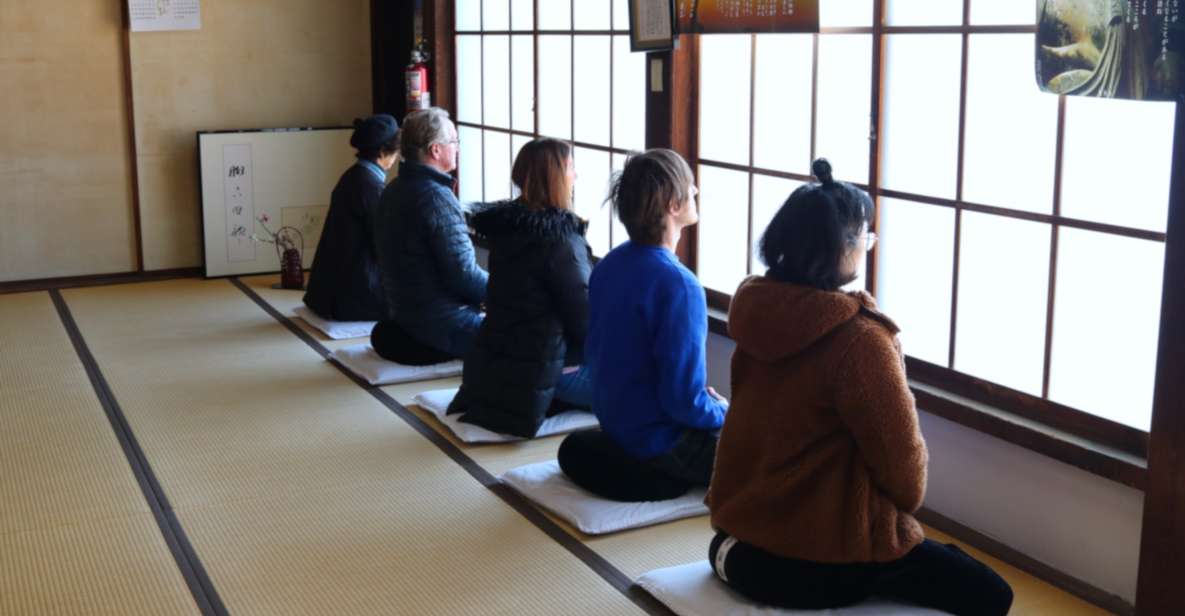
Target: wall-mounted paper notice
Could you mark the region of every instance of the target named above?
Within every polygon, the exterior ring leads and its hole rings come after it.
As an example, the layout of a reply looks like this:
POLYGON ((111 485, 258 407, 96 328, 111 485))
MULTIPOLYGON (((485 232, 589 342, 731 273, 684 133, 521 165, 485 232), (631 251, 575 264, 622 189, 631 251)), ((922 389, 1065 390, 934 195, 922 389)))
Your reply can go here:
POLYGON ((148 31, 193 30, 199 30, 201 25, 200 16, 200 0, 128 0, 128 8, 130 19, 130 27, 133 32, 148 31))
POLYGON ((252 161, 252 153, 250 144, 223 145, 223 175, 224 201, 226 209, 227 258, 230 263, 256 260, 255 243, 251 237, 255 224, 252 161))

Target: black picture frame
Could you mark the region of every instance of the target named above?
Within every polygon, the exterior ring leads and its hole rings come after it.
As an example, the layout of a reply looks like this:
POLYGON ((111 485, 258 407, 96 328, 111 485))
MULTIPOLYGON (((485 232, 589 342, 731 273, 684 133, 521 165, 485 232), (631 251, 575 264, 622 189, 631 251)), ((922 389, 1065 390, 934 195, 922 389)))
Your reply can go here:
POLYGON ((675 0, 628 0, 630 43, 630 52, 646 52, 670 50, 674 48, 675 34, 675 0), (665 34, 644 38, 640 35, 637 15, 642 6, 654 9, 667 11, 668 17, 668 30, 665 34))

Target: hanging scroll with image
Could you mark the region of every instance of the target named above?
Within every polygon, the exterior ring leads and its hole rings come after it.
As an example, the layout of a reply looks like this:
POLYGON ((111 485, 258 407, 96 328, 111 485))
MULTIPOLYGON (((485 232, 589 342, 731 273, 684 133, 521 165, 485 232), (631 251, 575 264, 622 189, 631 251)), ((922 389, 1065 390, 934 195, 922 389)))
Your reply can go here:
POLYGON ((1041 89, 1049 93, 1142 100, 1185 100, 1185 23, 1181 19, 1181 0, 1037 0, 1036 76, 1041 89))
POLYGON ((676 0, 677 32, 685 33, 814 33, 819 31, 819 0, 676 0))

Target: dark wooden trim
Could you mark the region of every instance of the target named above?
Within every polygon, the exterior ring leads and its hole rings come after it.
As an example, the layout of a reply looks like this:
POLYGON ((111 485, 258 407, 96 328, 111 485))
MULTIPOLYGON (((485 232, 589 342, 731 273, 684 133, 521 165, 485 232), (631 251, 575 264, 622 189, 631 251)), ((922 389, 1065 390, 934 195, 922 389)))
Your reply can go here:
MULTIPOLYGON (((539 37, 537 32, 532 32, 533 58, 532 66, 533 74, 533 79, 532 83, 533 91, 533 122, 532 131, 534 135, 539 135, 539 100, 540 96, 539 81, 539 37)), ((532 5, 533 16, 532 23, 532 29, 537 28, 539 17, 539 0, 533 0, 532 5)))
POLYGON ((127 3, 121 3, 123 22, 121 46, 122 56, 123 81, 122 86, 125 99, 127 129, 129 144, 128 150, 133 230, 133 239, 135 251, 135 271, 144 272, 142 217, 139 190, 138 163, 138 151, 132 68, 131 60, 130 21, 127 3))
MULTIPOLYGON (((631 579, 580 539, 567 531, 518 492, 506 486, 457 446, 393 398, 379 386, 371 385, 337 362, 329 362, 342 374, 361 388, 440 450, 445 455, 457 464, 473 478, 560 545, 647 614, 666 616, 674 616, 672 611, 634 583, 631 579)), ((231 278, 230 282, 266 313, 282 325, 324 359, 328 359, 331 351, 268 303, 238 278, 231 278)))
MULTIPOLYGON (((576 53, 574 32, 571 31, 567 33, 569 40, 569 55, 570 65, 569 72, 570 78, 569 82, 570 112, 570 128, 569 141, 574 142, 576 137, 576 85, 575 57, 576 53)), ((569 0, 569 27, 574 31, 575 11, 575 4, 576 0, 569 0)), ((538 28, 537 22, 534 27, 538 28)))
POLYGON ((1149 477, 1145 500, 1137 597, 1137 614, 1143 616, 1185 614, 1185 586, 1182 582, 1182 574, 1185 570, 1185 288, 1181 278, 1185 268, 1185 102, 1177 102, 1172 171, 1157 365, 1149 453, 1149 477))
MULTIPOLYGON (((710 159, 698 158, 698 164, 716 167, 741 172, 765 175, 804 182, 812 182, 816 181, 813 176, 758 167, 743 165, 710 159)), ((864 185, 857 185, 864 189, 864 185)))
POLYGON ((423 30, 432 56, 429 61, 432 68, 433 80, 429 87, 434 88, 432 96, 432 105, 448 110, 452 118, 457 119, 456 83, 455 18, 455 3, 451 0, 423 0, 423 30))
MULTIPOLYGON (((885 44, 884 31, 885 0, 874 0, 873 11, 873 25, 871 29, 872 43, 872 64, 870 93, 868 186, 862 187, 869 192, 875 202, 874 217, 871 227, 874 231, 880 230, 881 204, 878 193, 880 178, 880 153, 881 145, 880 134, 883 123, 883 88, 884 78, 883 61, 885 44)), ((875 249, 866 258, 866 290, 875 297, 877 293, 877 280, 879 265, 879 250, 875 249)), ((816 65, 818 60, 816 51, 816 65)))
MULTIPOLYGON (((1044 354, 1042 397, 1048 399, 1052 366, 1052 356, 1057 279, 1058 259, 1060 240, 1060 227, 1054 224, 1051 228, 1050 259, 1044 354)), ((1061 188, 1063 173, 1063 158, 1066 104, 1065 97, 1061 95, 1058 102, 1055 154, 1054 188, 1053 199, 1053 216, 1061 217, 1061 188)))
POLYGON ((704 287, 708 306, 712 309, 720 311, 723 319, 727 320, 727 315, 731 301, 731 294, 713 289, 704 287))
POLYGON ((956 208, 966 211, 988 214, 1040 223, 1051 224, 1131 238, 1160 242, 1165 242, 1166 234, 1161 232, 1094 222, 1062 216, 1017 210, 968 202, 960 202, 955 200, 882 188, 877 191, 881 196, 944 207, 956 208))
POLYGON ((921 522, 962 542, 1073 595, 1114 614, 1129 615, 1134 612, 1134 607, 1122 598, 1054 568, 990 537, 928 508, 923 508, 915 513, 915 517, 921 522))
POLYGON ((56 310, 112 429, 174 561, 183 577, 199 611, 204 615, 222 616, 229 613, 179 520, 105 377, 89 348, 67 304, 57 288, 49 291, 56 310))
POLYGON ((1141 458, 1147 457, 1148 434, 1140 430, 1045 399, 1012 389, 911 357, 907 357, 907 368, 910 378, 982 404, 1002 409, 1022 417, 1141 458))
MULTIPOLYGON (((956 380, 949 388, 929 382, 924 368, 928 366, 946 373, 951 371, 907 357, 907 368, 918 409, 1076 467, 1091 473, 1137 489, 1144 489, 1147 473, 1143 457, 1105 442, 1050 424, 1049 419, 1063 413, 1095 430, 1084 430, 1085 434, 1101 433, 1106 437, 1113 431, 1118 434, 1145 437, 1142 432, 1084 413, 1035 398, 1035 402, 1054 406, 1053 410, 1036 412, 1027 406, 1005 406, 1010 400, 1003 395, 990 401, 976 400, 967 395, 968 391, 956 380)), ((727 322, 728 295, 707 288, 709 311, 709 332, 729 338, 727 322)))
MULTIPOLYGON (((947 367, 953 369, 955 365, 956 354, 960 280, 962 228, 962 210, 957 206, 964 202, 964 185, 966 120, 969 58, 969 33, 964 30, 961 37, 960 89, 958 111, 956 178, 954 243, 953 247, 951 291, 947 367)), ((970 0, 963 0, 963 27, 969 24, 970 0)))
MULTIPOLYGON (((750 69, 748 141, 748 166, 751 170, 755 163, 755 145, 756 107, 757 51, 757 34, 750 34, 750 69)), ((748 190, 746 204, 746 274, 751 274, 753 270, 754 235, 753 224, 754 198, 754 174, 750 171, 746 171, 747 183, 748 190)))
MULTIPOLYGON (((817 138, 818 98, 818 75, 819 53, 819 41, 820 35, 817 33, 812 35, 811 89, 810 133, 809 138, 809 155, 808 168, 817 156, 817 138)), ((750 133, 753 134, 753 126, 750 126, 750 133)), ((751 166, 754 161, 750 160, 751 166)))
POLYGON ((952 26, 897 26, 885 25, 882 30, 886 34, 1000 34, 1019 33, 1023 34, 1036 33, 1036 25, 994 25, 974 26, 970 25, 952 26))
MULTIPOLYGON (((548 35, 597 36, 629 35, 629 30, 616 30, 612 29, 606 30, 538 30, 532 29, 530 30, 485 30, 475 31, 471 30, 457 31, 456 34, 461 35, 529 35, 544 36, 548 35)), ((554 0, 540 0, 543 1, 556 1, 554 0)), ((572 17, 574 20, 574 11, 572 17)))
POLYGON ((186 278, 197 278, 202 276, 202 268, 195 267, 163 270, 125 272, 102 274, 0 282, 0 295, 7 294, 49 290, 147 282, 153 282, 186 278))
MULTIPOLYGON (((392 0, 370 0, 370 11, 372 94, 372 113, 390 113, 402 122, 407 112, 404 70, 410 59, 411 52, 415 47, 416 40, 415 21, 432 10, 431 0, 422 8, 419 2, 399 2, 392 0)), ((432 92, 437 87, 431 74, 429 80, 429 88, 432 92)), ((426 39, 433 39, 428 29, 426 39)))
POLYGON ((1143 459, 1046 426, 1013 413, 986 406, 915 381, 910 384, 919 411, 937 416, 1105 478, 1142 491, 1147 481, 1147 470, 1143 459))
MULTIPOLYGON (((699 90, 699 65, 700 39, 698 35, 679 35, 675 49, 661 56, 664 69, 662 94, 648 94, 647 148, 665 147, 675 150, 689 163, 698 182, 699 152, 698 148, 699 90), (658 121, 653 124, 650 108, 651 103, 661 105, 654 119, 658 121), (667 135, 661 134, 665 127, 667 135)), ((698 271, 698 224, 684 229, 676 253, 684 264, 694 271, 698 271)), ((647 72, 649 93, 649 75, 650 67, 648 61, 647 72)))
MULTIPOLYGON (((717 334, 731 339, 728 329, 728 325, 727 308, 721 308, 713 306, 709 298, 709 310, 708 308, 709 319, 708 326, 711 333, 717 334)), ((711 289, 706 291, 712 293, 711 289)))

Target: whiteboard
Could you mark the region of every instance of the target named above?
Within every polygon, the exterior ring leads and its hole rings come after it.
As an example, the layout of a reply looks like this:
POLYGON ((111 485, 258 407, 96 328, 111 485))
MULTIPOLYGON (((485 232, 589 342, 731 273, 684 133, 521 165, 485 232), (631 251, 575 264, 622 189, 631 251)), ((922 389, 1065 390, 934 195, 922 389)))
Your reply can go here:
POLYGON ((242 131, 198 132, 198 140, 205 276, 212 277, 277 272, 280 266, 274 245, 257 241, 251 236, 270 237, 258 219, 267 216, 266 226, 274 233, 282 226, 296 227, 304 237, 303 265, 306 269, 310 266, 328 209, 331 193, 342 173, 355 162, 355 150, 349 146, 350 128, 290 129, 242 131))

